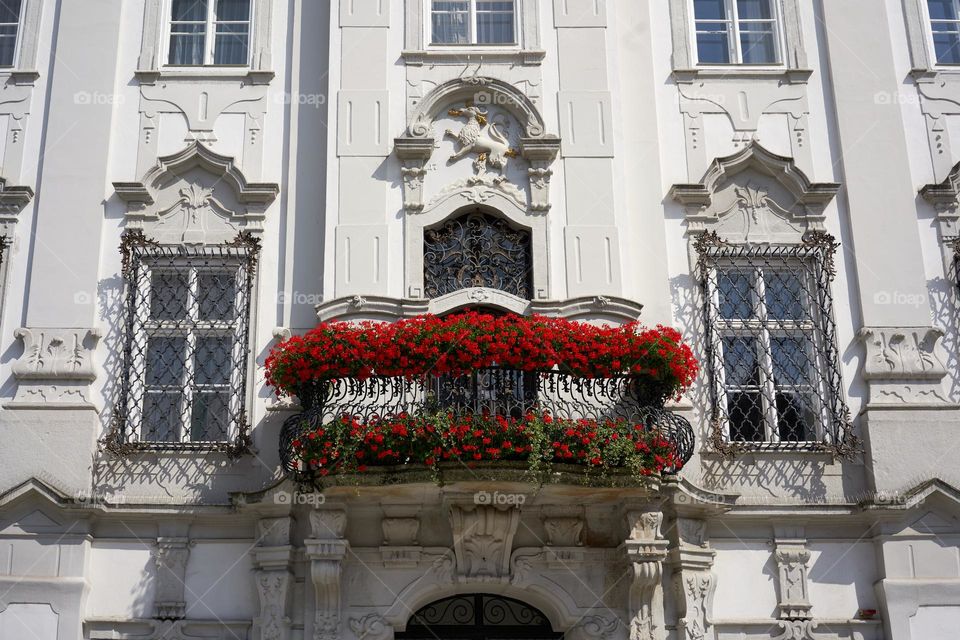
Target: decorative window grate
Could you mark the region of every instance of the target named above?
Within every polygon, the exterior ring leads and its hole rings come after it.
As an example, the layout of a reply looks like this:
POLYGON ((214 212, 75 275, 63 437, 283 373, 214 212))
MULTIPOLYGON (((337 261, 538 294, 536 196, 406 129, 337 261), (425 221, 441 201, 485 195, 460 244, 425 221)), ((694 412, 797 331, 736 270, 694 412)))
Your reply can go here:
POLYGON ((837 245, 831 235, 811 231, 800 245, 782 246, 731 245, 719 239, 715 233, 704 234, 696 241, 705 305, 707 363, 712 383, 712 444, 721 452, 728 453, 767 448, 831 451, 846 456, 854 450, 849 413, 843 401, 841 376, 838 362, 830 283, 835 274, 833 259, 837 245))
POLYGON ((412 615, 404 632, 395 634, 397 639, 412 640, 442 638, 457 638, 485 640, 500 639, 517 639, 542 640, 562 638, 562 634, 553 632, 551 624, 544 614, 520 601, 500 596, 485 594, 464 594, 437 601, 422 608, 412 615))
POLYGON ((527 231, 514 229, 501 219, 481 212, 474 212, 451 220, 439 227, 426 230, 424 234, 424 281, 427 298, 435 298, 464 288, 487 287, 502 290, 525 299, 530 298, 531 284, 532 256, 530 235, 527 231))
POLYGON ((211 448, 242 452, 248 444, 245 403, 249 348, 249 321, 252 289, 260 240, 243 233, 229 244, 199 247, 163 246, 145 238, 141 231, 126 232, 121 247, 126 288, 126 317, 121 398, 117 408, 117 425, 107 445, 112 448, 211 448))

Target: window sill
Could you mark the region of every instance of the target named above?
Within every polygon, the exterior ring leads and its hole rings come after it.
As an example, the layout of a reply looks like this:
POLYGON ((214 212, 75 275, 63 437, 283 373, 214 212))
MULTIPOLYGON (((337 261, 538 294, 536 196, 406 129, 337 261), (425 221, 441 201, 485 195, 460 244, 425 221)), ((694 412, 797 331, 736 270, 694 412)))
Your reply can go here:
POLYGON ((11 67, 0 68, 0 79, 9 79, 9 83, 22 86, 34 86, 40 75, 39 71, 33 70, 18 69, 11 67))
POLYGON ((401 51, 401 57, 406 65, 415 66, 421 66, 425 64, 462 64, 470 62, 482 62, 512 64, 519 64, 525 66, 540 66, 546 54, 546 50, 534 49, 502 49, 457 47, 449 49, 435 49, 407 50, 401 51))
POLYGON ((811 460, 833 461, 838 458, 849 457, 849 452, 840 451, 843 447, 828 443, 818 442, 779 443, 763 442, 725 441, 721 443, 708 441, 701 452, 701 457, 707 458, 722 459, 744 458, 749 459, 765 459, 774 458, 782 460, 784 456, 796 455, 811 460))
POLYGON ((791 84, 806 84, 814 71, 810 69, 795 69, 780 67, 736 65, 720 66, 699 67, 673 70, 673 77, 679 83, 691 83, 698 80, 709 79, 725 80, 762 79, 776 79, 791 84))
POLYGON ((960 78, 960 64, 956 65, 940 65, 923 68, 916 68, 911 70, 910 74, 913 79, 919 82, 935 82, 941 79, 946 79, 955 80, 960 78))
POLYGON ((247 67, 213 66, 199 66, 197 67, 167 67, 159 69, 151 69, 135 70, 134 75, 141 84, 153 84, 160 80, 185 80, 189 81, 202 80, 246 80, 255 85, 267 85, 275 76, 275 72, 271 70, 254 70, 247 67))

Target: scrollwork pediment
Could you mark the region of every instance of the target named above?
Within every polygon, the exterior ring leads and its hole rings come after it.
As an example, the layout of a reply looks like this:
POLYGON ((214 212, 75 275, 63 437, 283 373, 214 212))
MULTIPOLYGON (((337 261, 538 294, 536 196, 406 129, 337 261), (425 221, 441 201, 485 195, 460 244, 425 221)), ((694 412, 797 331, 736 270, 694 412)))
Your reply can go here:
POLYGON ((700 183, 674 185, 669 193, 672 198, 685 206, 687 222, 692 233, 714 231, 726 240, 736 242, 794 243, 800 241, 806 232, 824 230, 824 210, 839 190, 839 185, 832 183, 813 183, 797 168, 793 159, 773 154, 754 141, 738 153, 713 161, 700 183))
POLYGON ((231 158, 217 154, 199 142, 194 142, 179 153, 160 158, 155 166, 138 182, 114 182, 117 196, 127 204, 127 227, 142 229, 150 236, 162 242, 197 244, 219 242, 234 236, 240 231, 261 232, 266 209, 279 194, 279 185, 272 183, 252 183, 247 180, 231 158))

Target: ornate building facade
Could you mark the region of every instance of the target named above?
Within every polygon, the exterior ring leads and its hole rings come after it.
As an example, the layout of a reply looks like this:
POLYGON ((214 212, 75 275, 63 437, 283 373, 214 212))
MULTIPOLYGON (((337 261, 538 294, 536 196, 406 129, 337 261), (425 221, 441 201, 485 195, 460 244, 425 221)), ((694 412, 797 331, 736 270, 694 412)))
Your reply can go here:
MULTIPOLYGON (((536 638, 662 640, 948 640, 960 629, 960 359, 960 141, 960 1, 933 0, 0 0, 0 516, 0 639, 302 639, 536 638), (300 416, 322 414, 308 397, 276 397, 265 381, 265 358, 279 342, 329 320, 387 321, 474 309, 619 325, 635 321, 680 329, 702 365, 694 387, 656 413, 685 452, 683 469, 637 482, 584 483, 562 472, 539 484, 509 465, 452 470, 442 478, 378 469, 355 481, 307 486, 289 461, 289 445, 300 416)), ((522 402, 545 402, 548 379, 490 375, 446 384, 497 411, 505 398, 489 380, 523 386, 522 402)), ((597 380, 573 383, 593 412, 630 405, 625 391, 597 380)), ((374 403, 395 380, 347 385, 339 402, 374 403)))

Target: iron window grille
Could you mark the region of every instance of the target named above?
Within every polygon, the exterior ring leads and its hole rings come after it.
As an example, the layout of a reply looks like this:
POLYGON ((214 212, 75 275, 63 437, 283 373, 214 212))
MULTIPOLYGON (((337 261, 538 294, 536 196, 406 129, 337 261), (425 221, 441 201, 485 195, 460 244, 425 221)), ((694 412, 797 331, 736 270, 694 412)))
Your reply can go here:
POLYGON ((838 245, 831 235, 821 232, 810 232, 799 245, 733 245, 722 240, 714 233, 703 234, 695 244, 705 305, 706 360, 711 379, 712 416, 710 441, 717 451, 728 454, 761 449, 786 449, 827 451, 846 456, 855 449, 849 414, 842 397, 842 380, 838 362, 830 283, 835 275, 834 254, 838 245))
POLYGON ((117 424, 106 445, 119 453, 127 449, 151 448, 168 449, 216 449, 238 454, 248 450, 249 440, 245 404, 249 355, 249 332, 252 288, 259 251, 259 240, 244 232, 228 244, 198 247, 160 245, 137 231, 125 233, 121 246, 125 286, 126 313, 121 393, 116 413, 117 424))
POLYGON ((464 288, 483 287, 498 289, 525 299, 530 298, 532 262, 531 240, 529 232, 512 228, 502 219, 477 211, 453 219, 438 227, 426 230, 424 234, 424 278, 426 297, 435 298, 464 288))
POLYGON ((954 278, 954 282, 958 289, 958 293, 960 293, 960 237, 947 238, 947 243, 952 251, 952 260, 951 264, 952 268, 952 274, 954 278))

